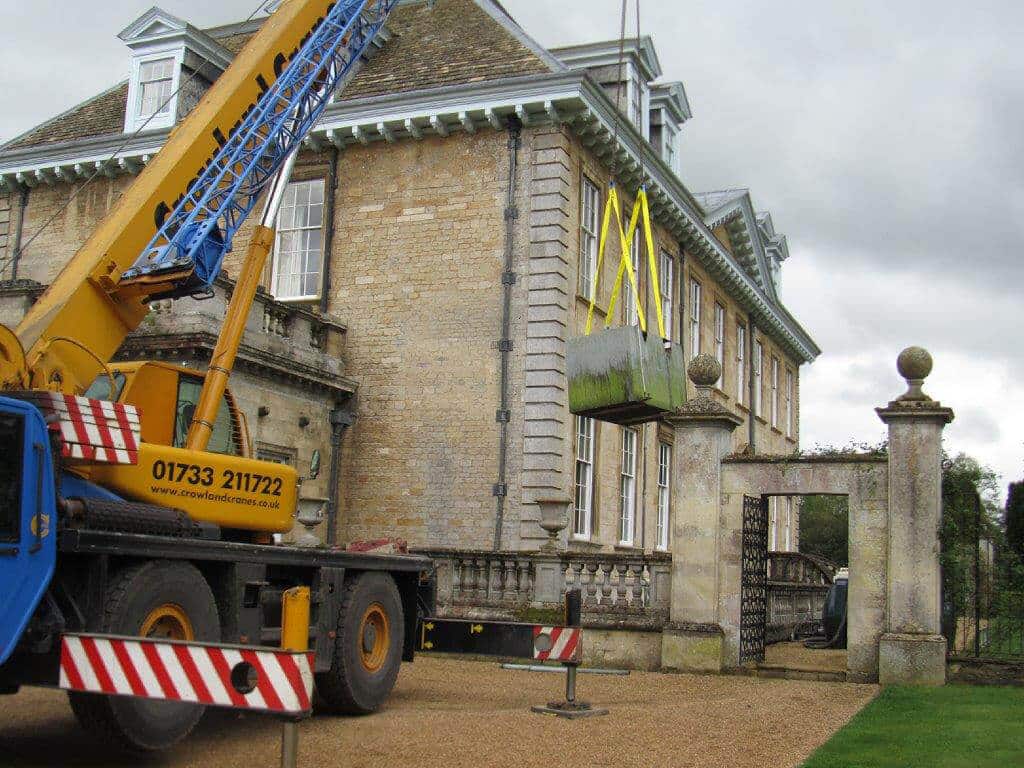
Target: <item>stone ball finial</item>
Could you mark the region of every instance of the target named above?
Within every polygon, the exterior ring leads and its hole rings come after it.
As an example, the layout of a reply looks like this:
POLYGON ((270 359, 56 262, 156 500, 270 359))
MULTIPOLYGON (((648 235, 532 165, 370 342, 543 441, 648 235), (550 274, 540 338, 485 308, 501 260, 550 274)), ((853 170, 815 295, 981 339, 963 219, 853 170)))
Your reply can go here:
POLYGON ((698 387, 712 387, 722 376, 722 366, 714 356, 706 353, 702 353, 693 358, 687 366, 687 373, 691 381, 698 387))
POLYGON ((903 350, 899 355, 897 361, 897 369, 901 376, 907 381, 908 391, 898 399, 904 401, 922 401, 931 399, 923 391, 922 387, 925 378, 931 373, 933 365, 932 357, 926 349, 916 346, 912 346, 903 350))
POLYGON ((926 349, 916 346, 912 346, 903 350, 899 355, 897 361, 897 369, 901 376, 908 380, 923 380, 931 373, 933 365, 932 357, 926 349))

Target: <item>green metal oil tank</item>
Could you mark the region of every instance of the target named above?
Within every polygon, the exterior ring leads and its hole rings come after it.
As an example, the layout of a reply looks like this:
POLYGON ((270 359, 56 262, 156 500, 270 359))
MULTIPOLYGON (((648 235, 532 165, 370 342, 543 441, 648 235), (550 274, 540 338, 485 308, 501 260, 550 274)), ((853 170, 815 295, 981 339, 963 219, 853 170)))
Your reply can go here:
POLYGON ((567 365, 570 412, 621 425, 633 425, 656 420, 681 406, 686 400, 686 376, 681 347, 677 344, 666 344, 656 333, 644 334, 635 325, 605 329, 590 335, 572 338, 567 344, 567 365))

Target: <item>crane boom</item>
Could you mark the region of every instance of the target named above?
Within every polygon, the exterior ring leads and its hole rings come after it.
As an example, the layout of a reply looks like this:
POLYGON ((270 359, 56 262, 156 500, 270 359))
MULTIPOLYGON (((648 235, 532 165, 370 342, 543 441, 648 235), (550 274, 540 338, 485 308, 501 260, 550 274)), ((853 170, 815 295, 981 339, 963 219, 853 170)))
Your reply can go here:
POLYGON ((164 147, 130 187, 12 333, 0 333, 0 387, 50 389, 72 394, 83 392, 147 313, 146 301, 154 297, 177 297, 207 290, 217 276, 232 239, 287 156, 298 148, 328 103, 332 93, 370 44, 398 0, 287 0, 270 17, 188 117, 171 134, 164 147))

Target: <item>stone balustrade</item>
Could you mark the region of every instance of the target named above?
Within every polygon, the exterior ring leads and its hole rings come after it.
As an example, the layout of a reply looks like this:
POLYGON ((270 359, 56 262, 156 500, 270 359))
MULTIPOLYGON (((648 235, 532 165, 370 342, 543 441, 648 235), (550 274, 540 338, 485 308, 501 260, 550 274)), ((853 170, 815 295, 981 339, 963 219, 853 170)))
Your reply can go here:
POLYGON ((823 559, 796 552, 768 552, 768 586, 767 590, 768 614, 766 625, 766 642, 783 640, 809 633, 817 627, 820 622, 823 607, 835 573, 834 567, 823 559))
POLYGON ((556 614, 568 590, 579 589, 582 595, 584 623, 589 626, 621 626, 657 628, 667 620, 670 584, 670 559, 664 555, 491 552, 485 551, 419 550, 434 559, 437 582, 437 607, 439 614, 477 618, 540 620, 540 612, 556 614))
MULTIPOLYGON (((278 302, 262 290, 255 295, 253 311, 249 315, 236 363, 236 368, 251 369, 283 378, 317 383, 340 394, 354 391, 356 383, 346 378, 341 360, 347 328, 336 320, 307 305, 278 302)), ((215 343, 235 285, 224 277, 215 282, 210 297, 199 299, 186 297, 175 301, 156 301, 151 304, 149 313, 143 322, 128 338, 118 354, 119 360, 168 358, 176 362, 208 359, 215 343)))

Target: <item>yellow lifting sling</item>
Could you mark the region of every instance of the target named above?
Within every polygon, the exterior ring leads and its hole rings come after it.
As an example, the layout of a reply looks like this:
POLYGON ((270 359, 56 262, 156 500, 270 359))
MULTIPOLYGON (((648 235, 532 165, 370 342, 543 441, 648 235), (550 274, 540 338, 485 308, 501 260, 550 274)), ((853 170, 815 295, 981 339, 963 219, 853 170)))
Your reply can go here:
POLYGON ((568 341, 567 362, 570 409, 572 413, 623 425, 632 425, 655 420, 679 407, 685 400, 685 380, 681 347, 670 342, 662 305, 657 258, 655 252, 646 187, 639 189, 628 227, 624 229, 617 190, 613 181, 609 186, 599 242, 595 276, 591 283, 585 335, 568 341), (607 311, 603 330, 593 334, 593 317, 598 298, 599 283, 613 218, 619 235, 620 260, 607 311), (657 335, 648 332, 639 283, 630 255, 629 246, 641 225, 646 248, 658 329, 657 335), (628 279, 635 299, 637 324, 612 328, 612 321, 624 278, 628 279))

